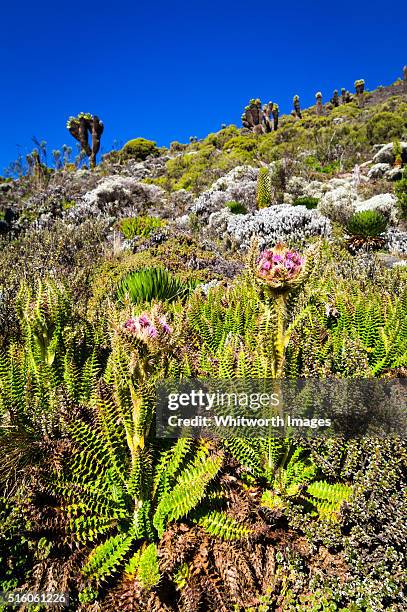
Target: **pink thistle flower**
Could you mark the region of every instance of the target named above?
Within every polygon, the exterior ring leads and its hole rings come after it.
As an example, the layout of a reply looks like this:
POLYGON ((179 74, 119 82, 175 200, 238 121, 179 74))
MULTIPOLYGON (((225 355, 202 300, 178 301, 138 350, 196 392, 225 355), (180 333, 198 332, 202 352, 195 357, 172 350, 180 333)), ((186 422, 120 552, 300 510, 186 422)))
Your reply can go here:
POLYGON ((257 262, 257 276, 271 288, 288 288, 297 278, 302 271, 305 263, 305 258, 295 251, 290 250, 282 244, 277 244, 273 250, 267 249, 262 252, 257 262))
POLYGON ((123 324, 123 328, 130 333, 143 342, 148 343, 156 339, 159 340, 163 339, 163 335, 168 335, 172 333, 172 329, 168 323, 165 315, 161 315, 158 308, 154 307, 150 313, 143 312, 142 314, 136 317, 131 317, 123 324))

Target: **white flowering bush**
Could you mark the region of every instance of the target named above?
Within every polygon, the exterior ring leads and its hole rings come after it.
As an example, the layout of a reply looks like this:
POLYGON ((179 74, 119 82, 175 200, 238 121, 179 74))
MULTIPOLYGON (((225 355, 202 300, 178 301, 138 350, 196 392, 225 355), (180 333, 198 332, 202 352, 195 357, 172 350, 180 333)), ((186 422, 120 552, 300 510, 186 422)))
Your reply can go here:
POLYGON ((386 246, 388 250, 392 253, 401 254, 407 254, 407 232, 399 230, 395 228, 389 228, 384 235, 386 242, 386 246))
POLYGON ((255 236, 259 239, 261 248, 274 245, 279 242, 284 242, 290 244, 303 244, 311 237, 320 236, 328 238, 331 234, 331 221, 314 210, 308 210, 302 206, 276 205, 257 211, 253 214, 241 215, 229 215, 225 232, 243 249, 248 248, 252 237, 255 236))
POLYGON ((323 215, 327 217, 332 221, 338 222, 345 225, 356 210, 356 204, 358 201, 358 196, 356 190, 349 184, 345 184, 323 195, 318 205, 318 211, 323 215))
POLYGON ((137 211, 142 210, 148 206, 162 204, 165 199, 165 193, 161 188, 154 185, 142 183, 130 177, 114 176, 109 176, 102 180, 96 188, 86 193, 78 204, 67 212, 66 218, 73 221, 93 216, 108 215, 114 216, 118 214, 121 216, 128 216, 137 211))
POLYGON ((258 168, 247 166, 238 166, 219 179, 212 185, 210 189, 200 195, 194 202, 191 207, 191 212, 197 214, 203 219, 208 218, 211 213, 218 211, 223 208, 228 201, 236 201, 248 207, 254 207, 256 196, 258 168))
POLYGON ((378 194, 367 200, 356 203, 356 212, 370 210, 379 212, 385 216, 387 220, 393 223, 397 223, 397 198, 393 194, 387 193, 382 194, 378 194))

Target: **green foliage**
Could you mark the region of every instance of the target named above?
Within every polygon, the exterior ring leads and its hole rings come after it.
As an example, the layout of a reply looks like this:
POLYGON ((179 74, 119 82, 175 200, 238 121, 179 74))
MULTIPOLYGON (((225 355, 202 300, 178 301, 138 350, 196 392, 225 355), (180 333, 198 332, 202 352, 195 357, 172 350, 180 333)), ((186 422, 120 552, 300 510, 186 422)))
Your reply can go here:
POLYGON ((33 362, 37 364, 53 365, 63 344, 62 333, 70 317, 70 301, 64 291, 53 282, 49 281, 44 283, 38 283, 37 290, 34 295, 27 285, 22 285, 17 301, 20 320, 23 334, 27 345, 30 349, 33 362))
POLYGON ((403 220, 407 220, 407 170, 404 170, 403 177, 400 181, 396 182, 395 191, 397 198, 397 203, 400 215, 403 220))
POLYGON ((119 221, 119 229, 126 239, 132 239, 137 236, 148 237, 155 230, 165 226, 165 221, 158 217, 146 216, 134 217, 124 218, 119 221))
MULTIPOLYGON (((0 371, 2 434, 1 460, 5 478, 10 484, 10 474, 22 476, 26 467, 46 458, 45 453, 53 436, 58 436, 58 430, 51 430, 56 417, 65 439, 69 438, 69 452, 37 473, 41 480, 42 491, 58 500, 59 513, 68 540, 90 546, 92 550, 82 570, 87 585, 80 596, 83 601, 90 601, 95 595, 99 584, 118 573, 142 540, 152 541, 163 532, 168 521, 187 516, 204 498, 207 486, 221 468, 222 453, 212 454, 205 444, 184 439, 157 448, 150 433, 154 409, 154 374, 165 376, 165 363, 157 353, 148 372, 149 355, 145 358, 138 348, 122 344, 120 333, 115 339, 105 373, 105 380, 95 381, 95 367, 90 367, 88 359, 80 364, 71 362, 71 357, 81 353, 52 341, 55 334, 63 338, 68 325, 60 323, 66 310, 64 295, 50 285, 40 292, 41 297, 33 306, 29 289, 23 288, 21 300, 22 321, 26 327, 24 347, 12 346, 0 362, 0 371), (64 410, 64 392, 71 396, 70 410, 64 410), (27 445, 18 456, 16 449, 20 439, 27 445), (47 436, 41 456, 41 435, 47 436), (53 346, 52 360, 44 347, 53 346), (41 341, 37 349, 38 329, 42 331, 41 341), (86 407, 75 404, 76 399, 86 403, 86 407), (90 384, 76 385, 86 379, 90 384), (54 410, 50 414, 47 401, 54 410), (62 364, 60 373, 57 367, 58 362, 62 364)), ((139 579, 148 588, 159 580, 156 550, 153 545, 142 549, 137 565, 139 579)), ((132 567, 136 565, 134 558, 128 561, 132 567)))
POLYGON ((362 290, 357 286, 333 279, 324 288, 318 287, 318 297, 314 296, 314 303, 310 305, 307 318, 302 320, 293 334, 288 350, 286 370, 292 377, 304 375, 325 377, 329 375, 338 375, 345 378, 363 378, 382 375, 386 370, 407 366, 407 327, 406 323, 407 305, 405 284, 399 296, 366 287, 362 290), (335 298, 329 297, 334 292, 335 298))
POLYGON ((346 230, 352 235, 357 236, 361 236, 365 238, 376 237, 383 233, 387 227, 387 222, 384 216, 380 212, 367 210, 355 213, 348 222, 346 230))
POLYGON ((205 530, 209 534, 219 537, 225 540, 239 540, 250 535, 251 531, 234 518, 229 516, 224 512, 214 510, 205 514, 205 515, 197 521, 205 530))
POLYGON ((12 483, 11 474, 22 483, 26 479, 25 466, 41 463, 49 451, 43 439, 52 439, 61 435, 61 417, 70 401, 88 401, 100 371, 96 334, 85 326, 72 329, 71 301, 62 288, 49 281, 38 283, 35 296, 26 284, 22 286, 18 299, 18 308, 23 339, 21 344, 11 342, 7 349, 0 353, 0 436, 2 440, 0 451, 0 481, 12 483))
POLYGON ((376 144, 389 142, 391 140, 400 139, 402 136, 406 126, 406 118, 400 114, 395 112, 382 111, 374 114, 374 116, 366 123, 366 130, 368 139, 371 144, 376 144))
POLYGON ((303 504, 307 510, 325 520, 335 520, 342 503, 347 500, 352 492, 352 487, 339 483, 331 484, 321 481, 316 481, 317 467, 306 450, 289 438, 270 438, 253 440, 234 438, 226 442, 226 446, 232 454, 242 465, 246 466, 251 474, 260 481, 265 483, 261 501, 262 505, 274 511, 280 511, 288 508, 289 501, 303 504))
POLYGON ((253 152, 257 150, 257 143, 255 138, 251 138, 246 136, 239 135, 232 138, 227 141, 223 146, 223 151, 229 151, 233 150, 241 152, 253 152))
POLYGON ((279 438, 269 438, 252 440, 235 438, 226 442, 227 447, 234 457, 247 468, 254 477, 264 482, 265 487, 262 497, 262 505, 274 510, 281 510, 285 508, 288 500, 299 498, 304 485, 313 480, 316 473, 316 467, 310 459, 309 454, 300 446, 289 439, 279 438))
POLYGON ((157 147, 155 142, 142 138, 137 138, 127 142, 123 147, 120 152, 123 159, 134 159, 137 161, 144 161, 147 157, 151 156, 156 157, 160 154, 160 150, 157 147))
POLYGON ((147 589, 154 587, 158 584, 160 578, 159 565, 158 567, 157 547, 153 542, 145 548, 141 553, 138 563, 138 577, 142 586, 147 589))
MULTIPOLYGON (((12 591, 17 589, 23 581, 29 571, 33 556, 32 549, 32 544, 27 537, 25 530, 26 517, 24 516, 22 500, 21 496, 16 496, 10 499, 4 497, 0 497, 0 591, 12 591), (14 559, 11 564, 9 559, 14 559)), ((0 610, 4 609, 0 605, 0 610)))
POLYGON ((320 199, 313 197, 297 197, 293 202, 294 207, 295 206, 304 206, 309 210, 317 208, 318 203, 320 199))
POLYGON ((323 174, 332 175, 339 171, 340 165, 339 167, 339 162, 335 160, 327 163, 322 163, 314 156, 308 156, 305 161, 305 162, 310 168, 319 173, 323 174))
MULTIPOLYGON (((236 166, 244 164, 253 164, 258 151, 258 141, 253 135, 247 136, 242 136, 236 126, 228 126, 217 133, 209 135, 200 142, 194 142, 188 145, 184 155, 180 155, 168 160, 166 166, 166 179, 171 189, 186 189, 198 193, 203 189, 208 187, 217 179, 236 166)), ((160 179, 151 179, 156 184, 160 184, 160 179)))
POLYGON ((151 382, 145 379, 142 388, 136 388, 131 375, 131 356, 126 355, 124 346, 117 346, 108 368, 110 385, 102 384, 92 406, 93 420, 84 417, 68 422, 68 429, 74 444, 74 450, 63 472, 56 472, 49 477, 49 487, 60 500, 62 515, 66 517, 68 534, 77 541, 90 544, 105 536, 105 540, 93 549, 83 569, 83 574, 90 584, 97 585, 123 568, 125 560, 129 559, 126 569, 128 573, 137 569, 140 580, 151 587, 159 578, 155 546, 146 547, 138 558, 129 558, 129 554, 137 552, 137 543, 141 540, 151 541, 162 535, 167 522, 186 516, 204 499, 206 488, 221 467, 222 455, 210 455, 205 445, 181 439, 165 450, 155 449, 149 437, 154 405, 151 382))
POLYGON ((197 455, 195 461, 191 463, 189 469, 180 474, 174 487, 169 491, 163 493, 156 510, 153 521, 154 526, 157 530, 159 537, 163 534, 166 521, 176 520, 185 515, 201 501, 204 495, 206 488, 209 483, 215 476, 219 470, 222 461, 222 457, 217 457, 209 458, 197 455))
MULTIPOLYGON (((113 253, 106 239, 111 233, 111 221, 91 219, 76 226, 55 220, 46 228, 33 229, 0 243, 0 590, 29 589, 53 590, 53 584, 64 585, 72 594, 72 607, 117 607, 121 609, 285 609, 380 610, 403 606, 406 498, 405 489, 406 444, 391 438, 352 440, 231 437, 227 440, 157 439, 155 427, 155 383, 162 378, 219 377, 238 385, 238 379, 264 379, 275 385, 279 376, 315 378, 359 378, 404 376, 407 365, 407 312, 406 273, 401 267, 386 271, 377 260, 352 257, 329 243, 312 260, 308 281, 283 297, 253 285, 253 268, 236 277, 243 260, 214 243, 185 231, 138 251, 113 253), (162 345, 139 341, 124 330, 123 323, 147 302, 164 301, 173 331, 162 345), (213 279, 222 281, 209 291, 194 286, 213 279), (62 281, 43 280, 47 273, 62 281)), ((185 188, 198 193, 237 165, 273 163, 272 174, 264 166, 258 206, 278 201, 292 172, 313 180, 351 169, 353 164, 371 157, 371 144, 394 140, 397 162, 407 121, 407 105, 399 95, 378 104, 372 91, 361 110, 355 100, 316 117, 314 109, 302 111, 302 122, 281 116, 280 131, 262 135, 248 134, 232 125, 188 145, 174 144, 164 174, 147 180, 170 190, 185 188)), ((16 209, 20 225, 33 222, 54 202, 23 178, 2 195, 4 208, 16 209)), ((160 153, 154 142, 137 139, 106 160, 99 172, 110 172, 110 164, 160 153)), ((387 228, 384 218, 370 212, 352 217, 348 229, 357 236, 377 237, 387 228)), ((125 238, 146 237, 163 223, 156 217, 134 217, 117 222, 125 238)), ((57 214, 74 206, 64 182, 68 165, 50 177, 63 188, 55 203, 57 214)), ((401 217, 407 218, 407 175, 395 185, 401 217)), ((316 207, 315 198, 297 198, 293 205, 316 207)), ((236 215, 247 211, 237 201, 225 204, 236 215)))
POLYGON ((352 493, 352 487, 339 483, 331 484, 324 481, 315 481, 307 486, 306 491, 310 498, 311 503, 315 507, 316 511, 321 518, 329 520, 335 520, 342 504, 347 501, 352 493))
MULTIPOLYGON (((223 286, 214 288, 204 300, 197 291, 189 300, 188 318, 195 340, 193 347, 195 357, 190 359, 199 375, 231 379, 238 378, 245 379, 249 378, 260 379, 277 378, 281 373, 286 347, 293 329, 301 319, 307 316, 307 305, 294 316, 293 309, 298 293, 299 287, 293 288, 287 301, 281 295, 271 299, 262 299, 261 291, 253 284, 253 271, 250 267, 246 275, 238 277, 226 290, 223 286)), ((309 257, 307 267, 312 265, 312 257, 309 257)))
POLYGON ((259 172, 257 186, 257 194, 256 199, 257 205, 259 209, 271 206, 272 201, 271 200, 272 196, 271 191, 271 178, 269 169, 266 167, 260 167, 259 172))
POLYGON ((227 202, 226 203, 226 207, 234 214, 247 214, 247 210, 245 206, 242 204, 236 201, 229 201, 227 202))
POLYGON ((395 140, 393 143, 393 150, 395 157, 395 164, 400 165, 402 164, 402 149, 401 144, 399 140, 395 140))
POLYGON ((117 298, 122 301, 128 298, 134 304, 149 302, 153 300, 166 301, 170 302, 177 299, 183 299, 192 289, 194 284, 183 282, 163 268, 156 267, 154 268, 145 268, 131 273, 123 279, 117 290, 117 298))

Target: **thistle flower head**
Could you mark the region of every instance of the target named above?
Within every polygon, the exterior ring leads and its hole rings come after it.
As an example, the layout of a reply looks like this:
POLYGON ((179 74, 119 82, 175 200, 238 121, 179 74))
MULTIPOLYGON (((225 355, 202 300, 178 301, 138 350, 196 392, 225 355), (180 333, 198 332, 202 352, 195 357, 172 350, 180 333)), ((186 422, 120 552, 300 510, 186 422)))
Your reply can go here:
POLYGON ((123 325, 124 330, 143 342, 147 342, 153 339, 160 339, 171 334, 172 330, 166 319, 165 315, 159 316, 157 309, 153 309, 150 314, 145 312, 136 317, 130 317, 123 325))
POLYGON ((256 277, 264 284, 273 289, 288 289, 295 284, 304 269, 305 258, 298 253, 279 243, 272 249, 267 249, 263 251, 257 261, 256 277))

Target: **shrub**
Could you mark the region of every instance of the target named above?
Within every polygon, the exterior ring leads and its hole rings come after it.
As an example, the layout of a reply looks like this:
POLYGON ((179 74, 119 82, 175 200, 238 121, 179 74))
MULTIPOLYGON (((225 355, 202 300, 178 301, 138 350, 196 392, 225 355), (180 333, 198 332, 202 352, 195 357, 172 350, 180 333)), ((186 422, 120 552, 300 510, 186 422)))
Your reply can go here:
POLYGON ((374 115, 367 123, 366 128, 368 140, 373 144, 387 142, 396 139, 401 138, 404 130, 406 122, 399 114, 385 111, 374 115))
POLYGON ((402 165, 402 149, 400 141, 396 139, 393 143, 393 150, 395 157, 395 165, 401 167, 402 165))
POLYGON ((228 201, 230 202, 226 202, 226 205, 233 214, 247 214, 247 210, 245 206, 239 202, 235 201, 228 201))
POLYGON ((407 219, 407 171, 405 168, 402 179, 396 183, 395 192, 397 196, 397 203, 400 213, 401 218, 405 220, 407 219))
POLYGON ((224 150, 237 149, 241 151, 249 151, 247 152, 253 151, 257 149, 257 141, 252 137, 243 136, 239 135, 241 136, 236 136, 228 140, 225 144, 223 148, 224 150))
POLYGON ((134 159, 138 161, 144 161, 147 157, 151 156, 156 157, 161 153, 155 142, 142 138, 137 138, 127 142, 121 150, 121 154, 125 159, 130 158, 134 159))
POLYGON ((293 205, 296 206, 305 206, 308 210, 315 209, 319 203, 319 199, 314 197, 309 197, 303 196, 305 197, 298 197, 293 201, 293 205))
POLYGON ((132 239, 136 236, 147 237, 151 234, 153 230, 157 229, 165 225, 165 221, 157 217, 147 216, 141 216, 137 217, 122 218, 119 223, 119 229, 126 239, 132 239))
POLYGON ((361 236, 366 238, 377 237, 385 231, 387 227, 387 220, 380 212, 367 210, 355 213, 348 222, 347 229, 350 234, 354 236, 361 236))
POLYGON ((332 175, 339 171, 340 167, 339 161, 335 160, 325 164, 321 164, 314 156, 310 156, 306 158, 305 162, 308 167, 316 172, 329 175, 332 175))

